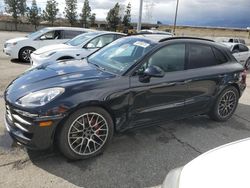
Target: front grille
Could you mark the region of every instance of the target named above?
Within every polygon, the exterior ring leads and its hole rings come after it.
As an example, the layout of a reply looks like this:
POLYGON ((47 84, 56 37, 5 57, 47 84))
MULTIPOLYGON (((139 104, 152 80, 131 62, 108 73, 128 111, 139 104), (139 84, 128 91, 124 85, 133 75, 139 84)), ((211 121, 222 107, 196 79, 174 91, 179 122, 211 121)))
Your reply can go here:
POLYGON ((9 125, 11 129, 20 131, 24 135, 29 139, 33 138, 32 137, 32 134, 30 130, 32 130, 32 123, 33 123, 31 119, 23 116, 16 112, 15 109, 12 108, 8 105, 6 105, 6 116, 8 119, 9 125))

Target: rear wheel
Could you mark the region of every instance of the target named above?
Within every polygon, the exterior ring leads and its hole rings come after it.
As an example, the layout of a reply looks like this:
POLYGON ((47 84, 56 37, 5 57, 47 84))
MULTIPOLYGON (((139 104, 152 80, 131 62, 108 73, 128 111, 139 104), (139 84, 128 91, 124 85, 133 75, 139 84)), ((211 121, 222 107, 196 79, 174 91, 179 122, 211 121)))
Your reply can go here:
POLYGON ((102 153, 112 138, 114 130, 113 120, 109 114, 104 109, 97 107, 89 107, 78 110, 70 116, 61 129, 58 136, 58 142, 60 150, 66 157, 73 160, 90 158, 99 154, 102 153))
POLYGON ((34 48, 30 47, 25 47, 21 49, 19 53, 19 59, 22 61, 27 63, 30 62, 30 57, 31 53, 32 53, 36 50, 34 48))
POLYGON ((220 121, 224 121, 228 120, 232 116, 236 109, 238 104, 239 97, 239 93, 237 89, 235 87, 231 86, 229 87, 228 87, 220 94, 215 103, 214 106, 209 115, 213 120, 220 121))

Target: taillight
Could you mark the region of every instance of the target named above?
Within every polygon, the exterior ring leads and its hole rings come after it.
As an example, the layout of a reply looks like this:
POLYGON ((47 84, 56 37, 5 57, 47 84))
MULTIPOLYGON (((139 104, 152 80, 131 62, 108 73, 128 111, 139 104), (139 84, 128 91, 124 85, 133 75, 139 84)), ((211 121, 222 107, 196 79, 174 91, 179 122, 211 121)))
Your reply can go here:
POLYGON ((247 72, 247 70, 245 70, 240 74, 240 78, 241 80, 240 79, 241 84, 246 84, 247 72))

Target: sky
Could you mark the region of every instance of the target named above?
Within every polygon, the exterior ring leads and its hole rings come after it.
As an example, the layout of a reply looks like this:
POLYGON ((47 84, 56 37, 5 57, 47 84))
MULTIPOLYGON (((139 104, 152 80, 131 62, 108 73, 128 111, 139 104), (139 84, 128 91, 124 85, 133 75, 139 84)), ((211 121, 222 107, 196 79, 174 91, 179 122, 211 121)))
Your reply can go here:
MULTIPOLYGON (((234 27, 239 27, 243 28, 250 27, 250 0, 179 0, 179 9, 178 14, 177 25, 207 26, 234 27)), ((144 0, 143 13, 143 22, 156 23, 158 20, 164 24, 173 24, 176 4, 176 0, 144 0)), ((93 13, 96 13, 97 20, 105 20, 108 10, 114 6, 117 1, 124 7, 131 1, 132 7, 132 21, 136 23, 138 19, 139 5, 140 0, 89 0, 91 8, 93 13)), ((59 4, 60 16, 63 16, 63 13, 65 5, 64 0, 57 0, 59 4)), ((42 8, 44 8, 46 4, 46 0, 37 0, 38 5, 42 8)), ((84 0, 78 0, 78 12, 80 13, 84 0)), ((28 6, 32 0, 27 0, 28 6)), ((0 0, 0 9, 1 7, 1 2, 4 0, 0 0)))

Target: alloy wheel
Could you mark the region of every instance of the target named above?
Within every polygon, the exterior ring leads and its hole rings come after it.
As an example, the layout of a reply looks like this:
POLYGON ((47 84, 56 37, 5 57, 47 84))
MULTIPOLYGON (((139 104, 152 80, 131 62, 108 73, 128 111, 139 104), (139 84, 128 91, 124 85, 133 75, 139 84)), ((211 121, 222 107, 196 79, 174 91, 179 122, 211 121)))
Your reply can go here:
POLYGON ((30 60, 30 56, 33 51, 30 49, 25 49, 24 51, 23 49, 22 56, 23 60, 27 61, 28 63, 30 60))
POLYGON ((230 90, 228 91, 222 96, 220 101, 219 103, 218 110, 218 114, 223 118, 224 118, 230 115, 234 110, 237 104, 237 97, 235 93, 236 92, 234 92, 230 90))
POLYGON ((70 126, 68 133, 68 143, 72 151, 80 155, 90 155, 94 153, 95 153, 102 148, 106 141, 108 137, 108 126, 107 122, 104 117, 97 113, 85 113, 77 118, 70 126))

